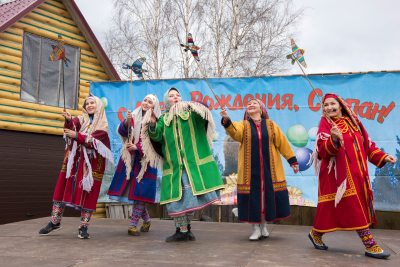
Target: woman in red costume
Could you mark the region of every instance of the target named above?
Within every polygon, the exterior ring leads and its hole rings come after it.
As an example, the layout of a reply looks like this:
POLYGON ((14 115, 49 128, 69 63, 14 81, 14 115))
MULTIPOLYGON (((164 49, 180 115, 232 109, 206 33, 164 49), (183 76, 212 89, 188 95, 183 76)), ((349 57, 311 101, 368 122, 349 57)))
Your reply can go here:
POLYGON ((83 104, 83 115, 78 117, 72 118, 70 113, 63 111, 62 114, 65 118, 64 130, 67 146, 62 167, 55 190, 53 198, 53 209, 51 215, 51 219, 47 226, 40 230, 39 234, 43 235, 47 235, 53 231, 61 230, 61 221, 65 206, 70 206, 82 211, 78 237, 86 239, 91 238, 87 231, 92 212, 95 211, 103 176, 105 171, 113 162, 110 146, 110 142, 108 134, 108 124, 104 107, 100 99, 90 94, 86 98, 83 104))
POLYGON ((365 255, 376 258, 385 259, 391 255, 379 247, 371 235, 369 228, 371 224, 377 224, 372 191, 368 171, 368 161, 381 169, 387 162, 395 163, 396 159, 378 149, 370 139, 367 132, 361 122, 343 99, 337 95, 328 92, 323 99, 323 111, 314 152, 312 157, 317 175, 319 172, 318 205, 313 230, 309 233, 309 237, 316 249, 325 250, 329 248, 322 242, 322 234, 338 230, 353 231, 357 232, 366 248, 365 255))

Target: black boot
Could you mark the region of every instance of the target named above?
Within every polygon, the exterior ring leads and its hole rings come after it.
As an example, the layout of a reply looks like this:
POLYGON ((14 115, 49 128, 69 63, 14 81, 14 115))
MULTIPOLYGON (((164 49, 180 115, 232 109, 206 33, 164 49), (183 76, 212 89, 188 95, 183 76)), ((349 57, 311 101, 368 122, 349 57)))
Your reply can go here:
POLYGON ((191 226, 189 223, 187 227, 188 227, 188 233, 187 231, 188 235, 189 241, 195 241, 195 237, 191 231, 191 226))
POLYGON ((188 232, 184 233, 180 232, 180 228, 178 226, 176 229, 176 233, 173 235, 166 238, 166 242, 171 242, 188 241, 189 239, 189 237, 188 232))

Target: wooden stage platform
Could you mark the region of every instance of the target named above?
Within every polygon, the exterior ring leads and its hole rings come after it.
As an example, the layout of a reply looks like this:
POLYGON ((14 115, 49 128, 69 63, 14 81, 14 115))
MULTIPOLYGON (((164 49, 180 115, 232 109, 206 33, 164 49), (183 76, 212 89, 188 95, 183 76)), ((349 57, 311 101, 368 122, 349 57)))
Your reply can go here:
POLYGON ((79 218, 65 217, 62 222, 62 229, 47 236, 39 236, 38 231, 48 223, 49 218, 43 218, 2 225, 0 225, 0 267, 13 266, 56 266, 60 267, 73 266, 82 267, 97 266, 111 266, 115 267, 130 266, 230 266, 369 266, 400 266, 400 231, 394 230, 371 230, 374 237, 383 249, 391 253, 391 257, 387 260, 380 260, 364 257, 364 247, 355 231, 351 232, 338 232, 327 234, 324 238, 324 242, 330 249, 326 251, 315 250, 307 236, 312 227, 268 224, 270 237, 259 241, 249 242, 248 238, 252 231, 251 226, 246 224, 234 223, 193 222, 192 231, 196 237, 196 242, 165 243, 165 238, 175 232, 173 221, 153 220, 150 231, 139 236, 128 236, 127 231, 129 220, 119 219, 99 219, 93 218, 90 223, 89 232, 92 238, 88 240, 82 240, 77 237, 78 233, 79 218))

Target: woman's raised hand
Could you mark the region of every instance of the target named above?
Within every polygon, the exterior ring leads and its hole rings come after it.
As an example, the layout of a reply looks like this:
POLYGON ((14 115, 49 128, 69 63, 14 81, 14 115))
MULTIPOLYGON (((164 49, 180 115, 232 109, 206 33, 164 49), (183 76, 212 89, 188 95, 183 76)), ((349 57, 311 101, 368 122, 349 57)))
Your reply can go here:
POLYGON ((153 126, 155 124, 157 120, 156 116, 154 112, 154 109, 152 109, 152 113, 150 121, 153 126))
POLYGON ((127 120, 131 120, 132 119, 132 115, 131 111, 128 111, 127 114, 126 118, 127 120))
POLYGON ((64 110, 63 110, 61 115, 69 122, 71 119, 72 118, 70 113, 64 110))
POLYGON ((227 112, 223 107, 221 111, 220 110, 220 114, 223 118, 225 122, 228 118, 229 120, 229 117, 227 112))

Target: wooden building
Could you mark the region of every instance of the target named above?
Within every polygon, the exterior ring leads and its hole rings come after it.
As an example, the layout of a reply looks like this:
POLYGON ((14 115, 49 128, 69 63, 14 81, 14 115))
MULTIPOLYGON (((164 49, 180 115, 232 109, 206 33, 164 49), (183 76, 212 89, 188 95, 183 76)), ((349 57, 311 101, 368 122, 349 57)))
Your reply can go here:
MULTIPOLYGON (((13 0, 0 5, 0 176, 0 224, 32 218, 50 216, 53 192, 61 168, 65 143, 62 137, 64 118, 60 115, 63 109, 62 84, 65 84, 65 98, 67 109, 72 115, 82 115, 82 104, 90 89, 90 81, 119 80, 119 76, 73 0, 13 0), (48 60, 52 49, 50 43, 56 45, 59 33, 63 37, 66 47, 67 57, 72 57, 70 66, 63 69, 61 61, 52 62, 48 60)), ((67 213, 74 214, 66 209, 67 213)))

